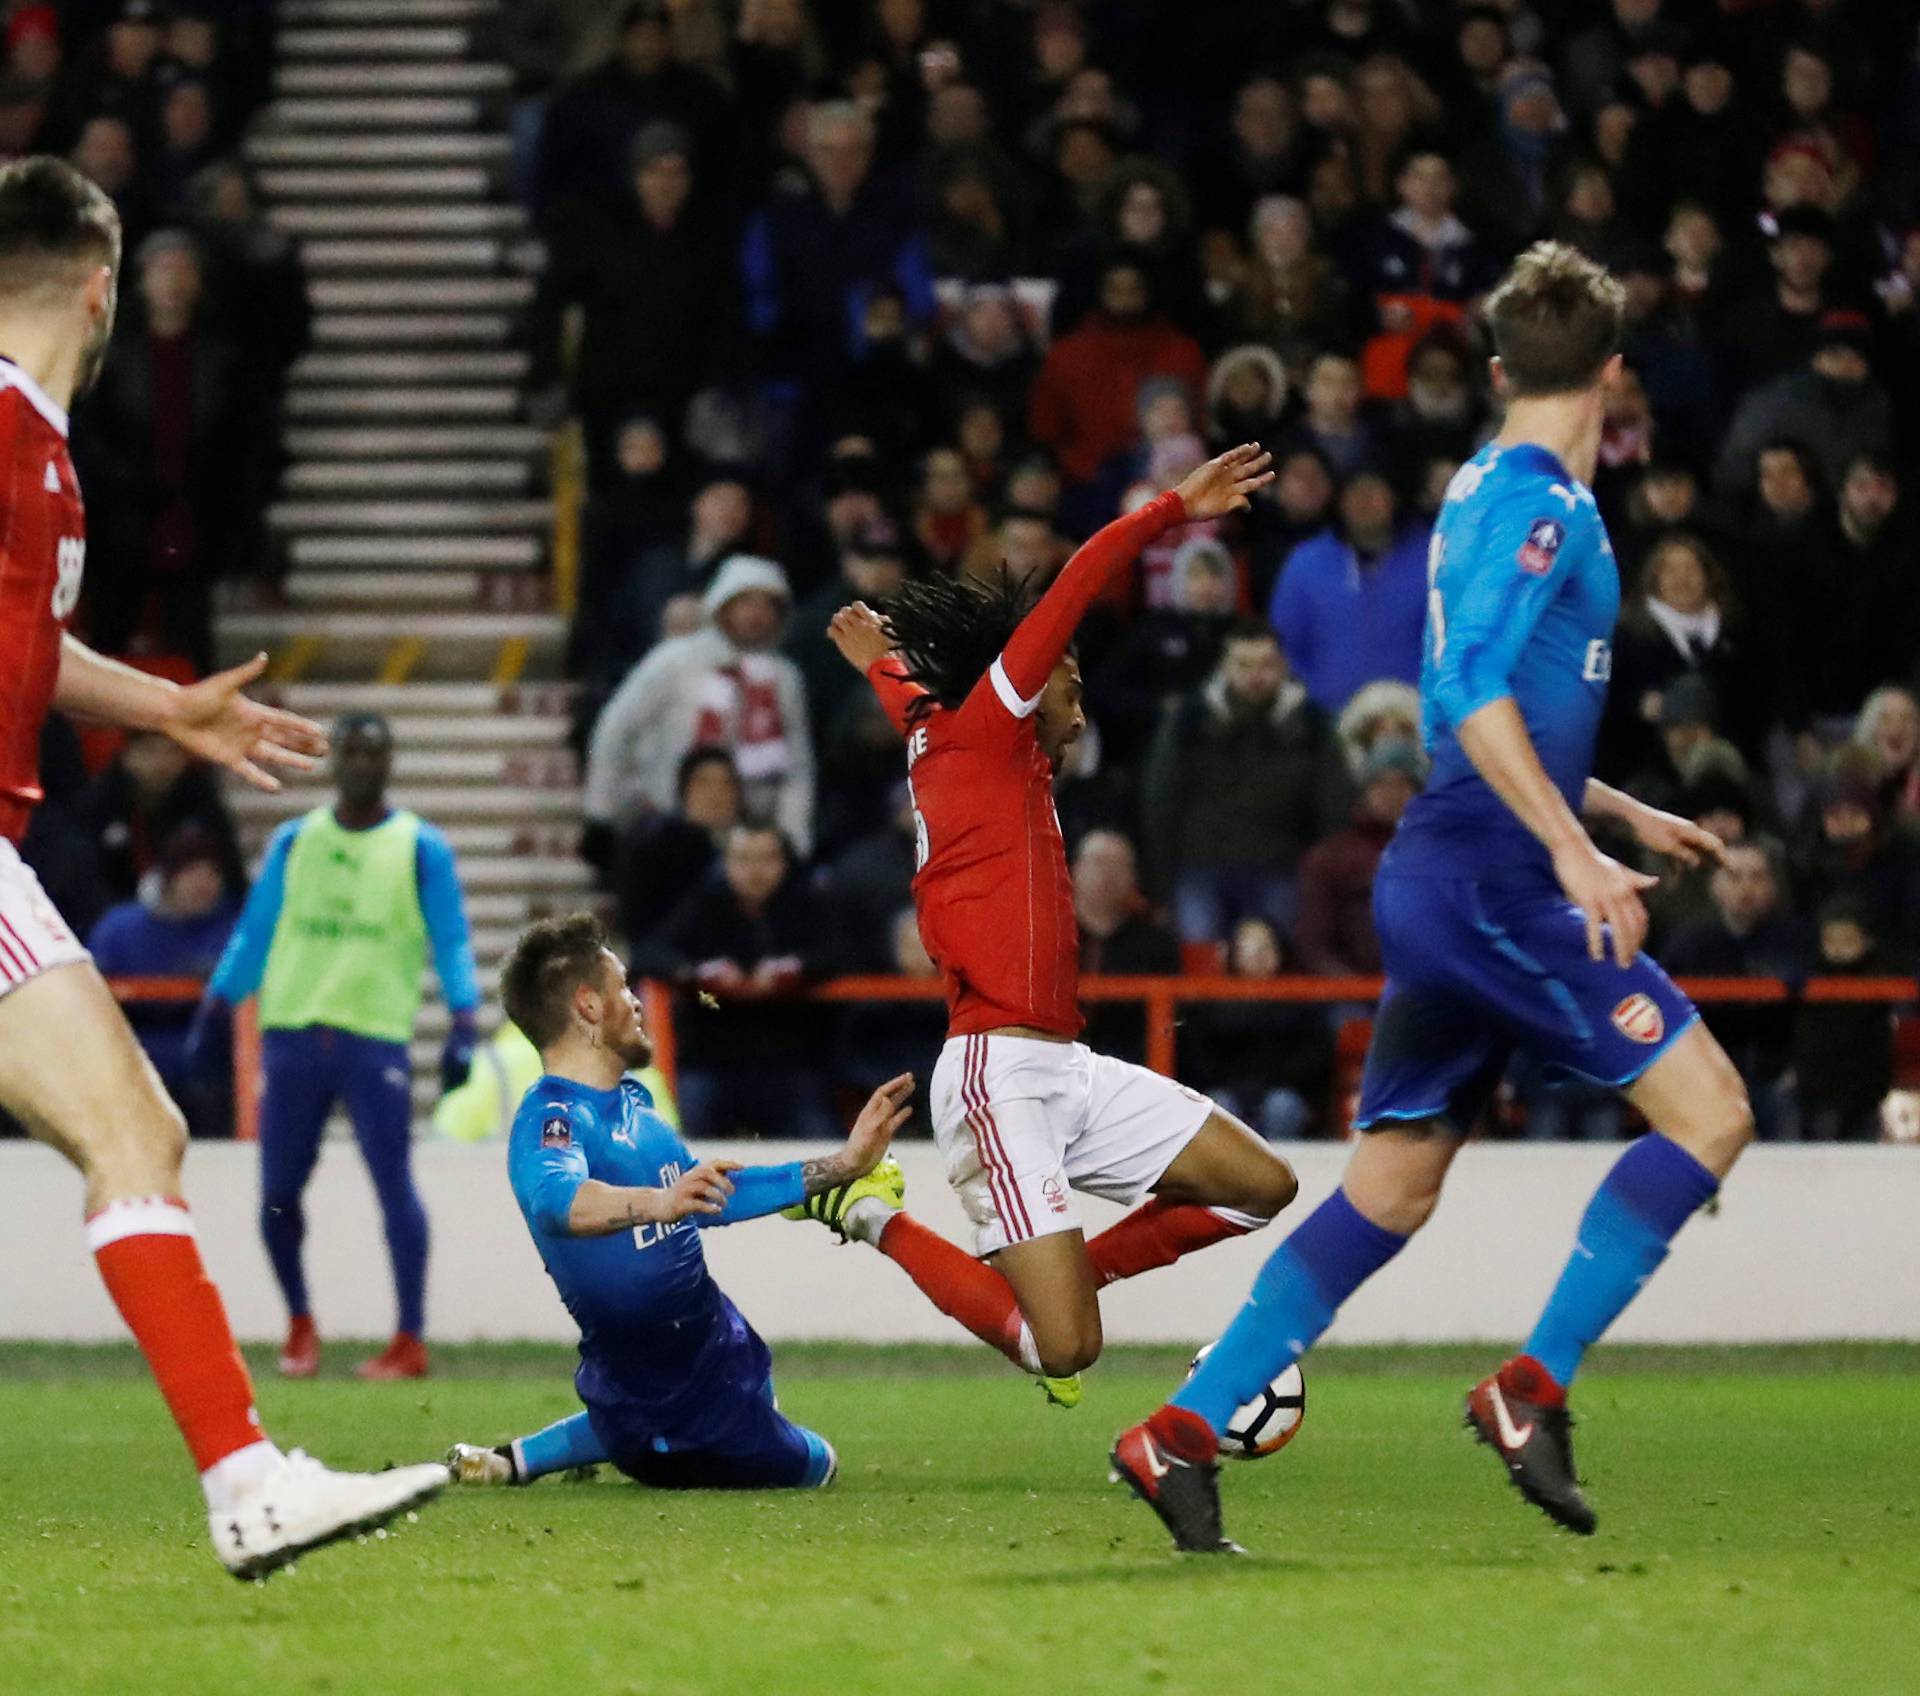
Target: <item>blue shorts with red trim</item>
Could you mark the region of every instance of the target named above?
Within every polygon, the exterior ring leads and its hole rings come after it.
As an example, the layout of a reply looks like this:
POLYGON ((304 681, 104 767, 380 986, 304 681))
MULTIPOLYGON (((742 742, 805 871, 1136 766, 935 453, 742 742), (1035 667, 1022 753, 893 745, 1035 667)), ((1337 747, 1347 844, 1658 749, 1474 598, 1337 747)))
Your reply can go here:
POLYGON ((1401 1122, 1443 1117, 1464 1133, 1478 1119, 1514 1052, 1525 1050, 1547 1069, 1619 1089, 1635 1081, 1699 1015, 1657 963, 1642 953, 1626 967, 1589 957, 1585 919, 1548 875, 1510 872, 1485 880, 1396 875, 1383 869, 1374 890, 1374 913, 1387 979, 1363 1073, 1356 1129, 1401 1122))

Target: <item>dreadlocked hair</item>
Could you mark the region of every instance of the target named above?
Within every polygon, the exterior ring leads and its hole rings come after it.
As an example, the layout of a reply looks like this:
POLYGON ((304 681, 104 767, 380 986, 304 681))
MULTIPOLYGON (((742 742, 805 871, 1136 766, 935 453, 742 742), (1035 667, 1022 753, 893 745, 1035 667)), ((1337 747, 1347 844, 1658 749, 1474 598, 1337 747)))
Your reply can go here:
POLYGON ((926 691, 908 709, 909 723, 917 723, 938 707, 959 708, 999 656, 1031 604, 1027 578, 1015 579, 1004 564, 984 583, 960 574, 907 582, 882 609, 882 621, 910 679, 926 691))

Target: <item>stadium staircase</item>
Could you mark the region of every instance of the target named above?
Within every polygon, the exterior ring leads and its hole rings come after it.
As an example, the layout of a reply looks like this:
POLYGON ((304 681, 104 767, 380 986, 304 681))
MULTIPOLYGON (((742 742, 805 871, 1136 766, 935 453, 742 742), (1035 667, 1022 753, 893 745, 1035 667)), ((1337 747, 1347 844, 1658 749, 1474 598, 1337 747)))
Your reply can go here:
MULTIPOLYGON (((499 9, 494 0, 284 0, 278 8, 274 96, 245 147, 268 218, 300 244, 313 312, 312 348, 292 370, 286 410, 287 468, 267 523, 290 568, 271 602, 242 587, 221 608, 222 659, 268 650, 276 698, 321 719, 354 707, 386 711, 397 732, 394 798, 446 830, 459 857, 483 980, 491 997, 501 955, 529 916, 581 903, 589 881, 577 855, 579 774, 564 741, 568 700, 559 665, 566 621, 555 605, 555 552, 569 546, 552 489, 568 460, 526 414, 529 361, 521 333, 542 255, 508 181, 507 67, 484 56, 499 9)), ((325 791, 300 783, 278 796, 232 791, 250 846, 325 791)), ((446 1015, 434 988, 415 1048, 416 1100, 429 1101, 446 1015)))

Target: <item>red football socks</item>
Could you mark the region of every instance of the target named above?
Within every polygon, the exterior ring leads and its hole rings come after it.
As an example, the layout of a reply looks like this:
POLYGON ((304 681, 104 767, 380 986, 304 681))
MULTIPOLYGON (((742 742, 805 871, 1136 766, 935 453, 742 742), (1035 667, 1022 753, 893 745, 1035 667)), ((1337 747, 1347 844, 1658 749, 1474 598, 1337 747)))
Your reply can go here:
POLYGON ((112 1203, 87 1219, 86 1238, 112 1299, 139 1346, 200 1471, 204 1472, 232 1453, 265 1440, 255 1408, 252 1384, 232 1335, 220 1295, 203 1268, 186 1203, 175 1198, 145 1198, 112 1203))
POLYGON ((1000 1274, 905 1213, 895 1213, 875 1244, 880 1252, 900 1265, 935 1307, 957 1321, 972 1334, 1026 1369, 1018 1347, 1024 1323, 1011 1284, 1000 1274))
POLYGON ((1258 1227, 1250 1216, 1240 1216, 1194 1204, 1174 1204, 1151 1198, 1087 1244, 1098 1287, 1168 1265, 1187 1254, 1258 1227))

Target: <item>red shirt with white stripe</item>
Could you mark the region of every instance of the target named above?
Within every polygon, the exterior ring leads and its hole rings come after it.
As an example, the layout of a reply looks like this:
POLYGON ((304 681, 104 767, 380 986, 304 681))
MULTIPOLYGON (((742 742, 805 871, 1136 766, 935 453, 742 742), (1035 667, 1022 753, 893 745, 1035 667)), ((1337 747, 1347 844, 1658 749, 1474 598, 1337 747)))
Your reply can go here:
POLYGON ((1078 998, 1079 942, 1066 854, 1053 798, 1053 766, 1039 745, 1033 716, 1048 681, 1086 611, 1152 540, 1185 518, 1180 496, 1172 491, 1100 531, 1077 552, 1022 622, 997 660, 958 708, 934 707, 910 725, 908 710, 925 691, 905 677, 893 657, 876 662, 867 675, 889 716, 906 737, 917 836, 914 899, 923 942, 946 982, 950 1036, 970 1035, 1008 1026, 1026 1026, 1070 1039, 1083 1025, 1078 998))
POLYGON ((18 843, 42 794, 38 769, 39 736, 58 681, 63 636, 79 599, 85 552, 84 510, 67 443, 68 417, 20 367, 0 356, 0 837, 18 843))

